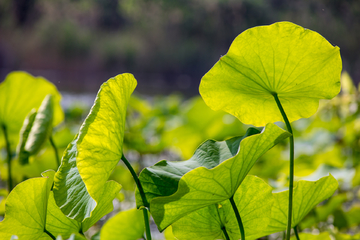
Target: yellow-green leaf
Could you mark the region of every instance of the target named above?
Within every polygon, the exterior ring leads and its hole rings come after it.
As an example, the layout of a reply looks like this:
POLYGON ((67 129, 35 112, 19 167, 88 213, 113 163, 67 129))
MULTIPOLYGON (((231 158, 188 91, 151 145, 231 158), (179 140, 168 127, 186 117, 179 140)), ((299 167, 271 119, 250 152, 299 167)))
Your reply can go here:
POLYGON ((262 127, 269 122, 282 121, 282 117, 273 96, 276 92, 290 121, 309 117, 315 113, 318 107, 319 99, 331 99, 340 92, 340 78, 342 66, 339 48, 332 45, 318 33, 289 22, 280 22, 270 25, 251 28, 245 31, 235 38, 227 54, 221 58, 214 66, 202 79, 200 85, 200 93, 207 105, 214 110, 223 110, 235 116, 244 123, 262 127))
POLYGON ((102 228, 100 234, 100 239, 113 240, 119 240, 117 239, 126 240, 134 240, 141 239, 144 234, 144 221, 143 216, 141 210, 133 209, 128 210, 120 212, 106 222, 102 228))
POLYGON ((110 175, 122 156, 122 152, 124 133, 126 110, 130 96, 136 87, 136 80, 132 74, 122 74, 110 79, 101 86, 90 112, 81 127, 79 133, 68 147, 64 154, 61 165, 55 176, 54 185, 54 195, 57 204, 66 215, 79 221, 83 220, 90 217, 93 211, 102 199, 106 199, 106 204, 111 203, 111 197, 115 197, 114 193, 120 190, 119 184, 107 182, 110 175))
MULTIPOLYGON (((237 220, 229 200, 226 200, 218 204, 214 204, 191 213, 177 221, 172 225, 174 234, 178 239, 185 240, 190 240, 194 239, 203 240, 226 239, 223 232, 225 229, 230 239, 240 239, 240 233, 237 220)), ((244 226, 244 230, 246 239, 256 239, 262 236, 261 231, 266 227, 270 220, 271 208, 273 202, 272 187, 259 178, 254 176, 248 175, 235 193, 234 200, 238 209, 244 226)))
POLYGON ((47 80, 41 77, 35 77, 25 72, 13 72, 8 74, 4 81, 0 85, 0 125, 4 125, 10 137, 11 144, 16 144, 18 139, 20 129, 21 129, 24 120, 27 115, 33 108, 38 109, 46 95, 51 94, 53 97, 54 116, 53 125, 55 126, 62 122, 64 118, 64 114, 60 104, 61 95, 53 84, 47 80))
POLYGON ((0 224, 0 240, 6 240, 10 239, 12 235, 17 235, 19 239, 36 240, 43 236, 46 222, 48 199, 53 181, 53 173, 44 173, 45 177, 33 178, 25 181, 17 185, 10 193, 7 198, 5 205, 5 218, 0 224))
POLYGON ((192 212, 204 207, 229 199, 236 191, 258 158, 280 141, 288 137, 289 133, 285 131, 273 124, 269 122, 260 134, 256 134, 241 139, 231 140, 209 145, 194 154, 198 156, 198 163, 182 166, 175 168, 175 164, 171 164, 170 172, 168 169, 170 164, 160 164, 153 169, 149 168, 150 178, 147 179, 148 186, 144 186, 145 190, 152 197, 159 195, 150 201, 150 211, 158 227, 161 231, 174 222, 192 212), (165 187, 178 189, 175 193, 168 196, 169 191, 164 191, 165 187), (189 167, 196 167, 189 172, 189 167), (166 194, 164 197, 161 197, 162 192, 166 194), (152 171, 158 175, 152 175, 152 171), (176 173, 177 168, 181 170, 176 173), (221 147, 212 146, 217 145, 221 147))
MULTIPOLYGON (((301 180, 297 184, 294 188, 292 223, 292 227, 297 226, 302 219, 318 204, 332 195, 338 187, 338 183, 336 179, 331 175, 330 175, 313 182, 301 180)), ((264 231, 264 236, 270 234, 277 232, 285 231, 287 224, 288 200, 289 190, 273 194, 275 199, 271 212, 271 219, 270 223, 264 231)))

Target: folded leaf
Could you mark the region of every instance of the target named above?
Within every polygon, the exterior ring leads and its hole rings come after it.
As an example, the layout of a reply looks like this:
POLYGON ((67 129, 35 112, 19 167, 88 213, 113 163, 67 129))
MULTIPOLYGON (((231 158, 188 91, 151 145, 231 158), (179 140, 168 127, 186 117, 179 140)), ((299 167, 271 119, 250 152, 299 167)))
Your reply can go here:
MULTIPOLYGON (((214 204, 191 213, 172 224, 174 236, 182 240, 189 240, 196 239, 200 240, 225 239, 223 228, 231 239, 240 239, 240 235, 239 228, 236 217, 228 199, 218 204, 214 204)), ((261 236, 261 230, 268 225, 270 220, 271 208, 273 202, 272 187, 259 178, 257 177, 248 175, 235 193, 234 199, 240 214, 244 228, 246 239, 256 239, 261 236)))
POLYGON ((175 169, 167 173, 168 165, 173 167, 173 164, 165 164, 163 162, 156 166, 156 172, 151 175, 152 168, 145 174, 151 173, 147 180, 151 184, 147 187, 144 183, 145 192, 160 194, 163 189, 167 187, 175 189, 177 186, 177 191, 173 194, 169 196, 153 198, 150 203, 150 210, 155 221, 160 231, 164 230, 168 226, 177 220, 186 215, 201 208, 229 199, 236 191, 247 174, 260 156, 280 141, 291 135, 274 124, 268 124, 261 134, 255 134, 244 139, 238 138, 231 139, 227 142, 217 143, 213 142, 208 149, 204 149, 200 146, 200 151, 195 153, 200 155, 192 160, 197 160, 198 164, 193 170, 184 173, 175 173, 175 169), (161 165, 165 166, 163 173, 158 169, 161 165), (213 145, 219 145, 215 148, 213 145))
MULTIPOLYGON (((163 160, 150 167, 143 169, 139 177, 146 195, 147 200, 150 202, 153 198, 161 196, 169 196, 175 193, 178 187, 178 184, 180 180, 186 173, 199 167, 203 166, 209 169, 213 168, 224 161, 237 155, 240 145, 240 143, 244 138, 255 134, 259 134, 261 131, 255 128, 249 128, 245 135, 240 137, 236 137, 220 142, 212 140, 207 140, 198 147, 194 154, 189 160, 176 162, 163 160)), ((138 208, 144 205, 138 191, 136 191, 136 200, 138 208)))
POLYGON ((52 95, 47 95, 42 102, 42 103, 38 110, 33 123, 26 142, 24 149, 26 151, 31 155, 33 155, 37 153, 48 138, 50 137, 52 129, 53 115, 54 110, 53 109, 53 104, 52 95))
POLYGON ((83 220, 90 217, 92 212, 106 194, 105 199, 109 200, 109 196, 115 196, 114 192, 119 191, 120 187, 117 183, 106 183, 112 171, 122 156, 122 152, 124 133, 126 110, 130 96, 136 85, 136 81, 132 74, 122 74, 110 79, 101 86, 90 112, 81 127, 79 133, 68 147, 64 154, 61 165, 55 176, 54 185, 54 195, 57 204, 66 215, 79 221, 83 220))
POLYGON ((27 140, 33 124, 37 113, 35 109, 32 109, 26 117, 24 121, 23 125, 20 131, 20 137, 19 142, 17 148, 17 153, 20 164, 22 164, 23 165, 28 163, 30 154, 29 152, 25 151, 25 145, 27 140))

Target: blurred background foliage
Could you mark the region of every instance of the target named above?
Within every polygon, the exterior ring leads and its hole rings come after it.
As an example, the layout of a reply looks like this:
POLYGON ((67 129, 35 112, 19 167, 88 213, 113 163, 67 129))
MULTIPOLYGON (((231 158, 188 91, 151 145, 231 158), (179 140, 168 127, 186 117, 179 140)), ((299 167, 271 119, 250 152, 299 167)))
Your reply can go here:
POLYGON ((197 87, 201 78, 221 56, 225 54, 234 38, 248 28, 260 25, 271 24, 278 21, 290 21, 320 33, 333 44, 340 47, 345 70, 349 72, 357 84, 360 80, 360 2, 356 0, 296 0, 292 1, 282 0, 174 0, 170 1, 160 0, 51 0, 1 0, 0 7, 0 79, 4 78, 12 70, 25 70, 34 75, 41 75, 56 83, 60 91, 97 91, 99 85, 110 76, 124 72, 133 72, 139 83, 138 91, 148 94, 167 93, 177 91, 189 96, 198 94, 197 87))

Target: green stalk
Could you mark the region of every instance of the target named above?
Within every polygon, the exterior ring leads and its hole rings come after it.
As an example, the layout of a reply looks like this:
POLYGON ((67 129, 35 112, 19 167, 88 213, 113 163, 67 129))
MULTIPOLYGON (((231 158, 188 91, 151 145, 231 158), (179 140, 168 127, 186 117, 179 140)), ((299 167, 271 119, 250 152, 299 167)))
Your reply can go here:
POLYGON ((225 236, 226 240, 230 240, 230 239, 225 227, 223 227, 221 228, 225 236))
POLYGON ((7 156, 8 170, 8 189, 10 193, 13 188, 12 177, 11 164, 11 160, 12 160, 10 144, 7 133, 6 126, 4 125, 2 125, 2 127, 4 134, 6 145, 7 156))
POLYGON ((296 226, 292 229, 294 229, 295 235, 297 240, 300 240, 298 233, 297 226, 296 226))
POLYGON ((245 233, 241 218, 238 210, 233 198, 233 196, 231 196, 229 200, 230 200, 233 210, 235 213, 238 223, 241 235, 241 240, 245 240, 245 233))
POLYGON ((58 150, 53 140, 53 138, 51 134, 50 136, 50 142, 52 147, 53 147, 56 159, 57 164, 58 168, 60 165, 60 161, 58 153, 58 150))
POLYGON ((45 229, 44 228, 44 232, 50 237, 54 240, 56 240, 55 236, 53 236, 50 232, 45 229))
POLYGON ((289 194, 288 215, 288 220, 286 236, 286 240, 289 240, 290 238, 291 227, 292 215, 293 195, 293 190, 294 170, 294 143, 293 132, 289 121, 282 106, 278 97, 276 93, 273 94, 278 107, 285 122, 288 132, 291 133, 290 140, 290 173, 289 194))
POLYGON ((139 190, 140 195, 145 207, 144 209, 143 207, 143 214, 145 223, 146 237, 147 240, 151 240, 151 233, 150 228, 149 219, 148 215, 147 210, 149 207, 146 197, 139 179, 137 175, 129 162, 123 154, 121 159, 127 167, 131 174, 139 190))

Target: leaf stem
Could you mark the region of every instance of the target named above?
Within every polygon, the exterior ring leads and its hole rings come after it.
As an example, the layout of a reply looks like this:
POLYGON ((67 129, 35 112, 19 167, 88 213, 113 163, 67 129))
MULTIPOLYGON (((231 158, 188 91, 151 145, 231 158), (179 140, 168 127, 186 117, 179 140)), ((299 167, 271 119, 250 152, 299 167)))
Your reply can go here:
POLYGON ((145 209, 143 209, 144 221, 145 221, 146 235, 147 240, 151 240, 151 236, 149 220, 147 210, 149 207, 146 197, 139 179, 137 175, 129 162, 123 154, 121 158, 121 159, 127 167, 131 174, 137 186, 142 200, 144 205, 145 209))
POLYGON ((289 240, 290 238, 291 227, 292 215, 293 195, 293 191, 294 171, 294 142, 293 133, 290 122, 289 121, 284 110, 278 97, 276 93, 273 93, 273 95, 278 107, 285 122, 288 132, 291 133, 290 140, 290 173, 289 194, 288 215, 288 220, 286 236, 286 240, 289 240))
POLYGON ((232 206, 234 212, 236 216, 238 223, 241 235, 241 240, 245 240, 245 233, 241 218, 238 210, 233 198, 233 196, 231 196, 230 199, 229 199, 232 206))
POLYGON ((4 131, 4 136, 6 144, 7 157, 8 169, 8 189, 10 193, 13 188, 12 178, 11 163, 12 158, 10 144, 9 139, 7 133, 6 126, 4 125, 2 125, 3 133, 4 131))
POLYGON ((151 240, 151 235, 150 226, 148 212, 147 208, 144 208, 142 209, 145 223, 146 238, 147 240, 151 240))
POLYGON ((224 226, 221 228, 225 236, 226 240, 230 240, 229 236, 226 230, 225 226, 224 226))
POLYGON ((50 232, 45 229, 44 228, 44 232, 54 240, 56 240, 55 236, 53 236, 50 232))
POLYGON ((50 135, 50 142, 52 147, 53 147, 57 163, 58 168, 60 165, 60 161, 58 153, 58 150, 53 139, 52 135, 50 135))
POLYGON ((294 232, 297 240, 300 240, 298 233, 297 226, 296 226, 292 229, 294 229, 294 232))

